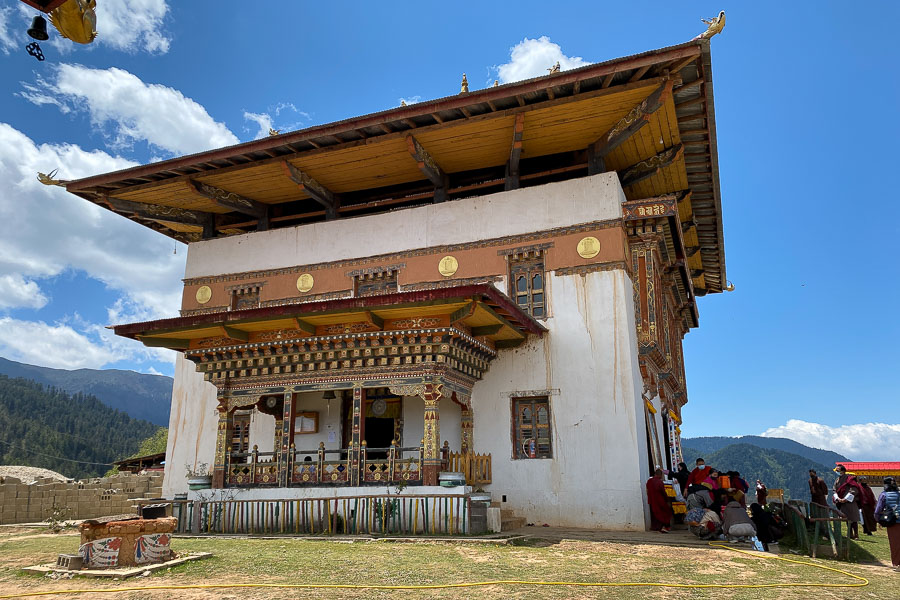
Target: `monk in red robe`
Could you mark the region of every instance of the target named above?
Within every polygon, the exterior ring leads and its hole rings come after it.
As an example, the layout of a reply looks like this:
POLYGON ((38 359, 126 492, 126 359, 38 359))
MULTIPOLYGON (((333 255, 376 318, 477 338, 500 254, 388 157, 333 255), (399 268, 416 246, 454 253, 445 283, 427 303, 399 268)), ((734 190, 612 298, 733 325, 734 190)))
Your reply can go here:
POLYGON ((646 484, 648 502, 650 507, 651 517, 651 530, 658 531, 662 533, 668 533, 670 529, 670 525, 673 518, 673 513, 665 487, 663 480, 663 474, 661 469, 656 469, 654 476, 649 479, 646 484))
POLYGON ((688 487, 695 484, 702 484, 710 474, 711 467, 705 465, 705 462, 703 458, 698 458, 696 461, 696 468, 690 473, 687 484, 688 487))

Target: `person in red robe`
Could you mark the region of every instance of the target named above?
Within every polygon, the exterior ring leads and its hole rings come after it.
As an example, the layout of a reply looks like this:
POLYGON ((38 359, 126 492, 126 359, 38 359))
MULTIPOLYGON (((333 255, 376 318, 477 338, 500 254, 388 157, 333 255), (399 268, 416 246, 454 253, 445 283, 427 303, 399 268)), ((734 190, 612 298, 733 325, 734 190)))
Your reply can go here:
POLYGON ((687 483, 687 488, 694 484, 701 484, 706 480, 710 473, 711 467, 705 465, 705 462, 703 458, 698 458, 696 461, 696 468, 691 472, 687 483))
POLYGON ((663 474, 661 469, 656 469, 654 476, 649 479, 646 484, 648 502, 650 507, 651 517, 651 530, 667 533, 670 531, 670 525, 673 518, 673 513, 665 487, 663 480, 663 474))

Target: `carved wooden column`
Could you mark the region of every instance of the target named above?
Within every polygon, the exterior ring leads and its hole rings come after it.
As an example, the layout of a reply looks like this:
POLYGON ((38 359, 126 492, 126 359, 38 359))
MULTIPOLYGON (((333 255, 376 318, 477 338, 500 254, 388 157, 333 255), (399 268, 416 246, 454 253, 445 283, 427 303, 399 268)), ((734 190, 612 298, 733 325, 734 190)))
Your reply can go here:
POLYGON ((233 412, 229 410, 227 394, 220 391, 218 401, 218 419, 215 456, 212 474, 212 487, 216 489, 224 488, 227 480, 227 471, 229 464, 229 456, 233 431, 233 422, 232 418, 233 412))
POLYGON ((364 438, 364 423, 363 408, 365 400, 365 391, 360 384, 354 384, 353 391, 353 397, 351 411, 351 439, 349 452, 350 454, 350 466, 349 481, 352 486, 357 486, 360 482, 360 466, 361 443, 364 438))
POLYGON ((464 454, 468 452, 474 451, 473 428, 473 416, 471 407, 465 407, 461 409, 461 431, 460 452, 464 454))
POLYGON ((423 485, 432 486, 438 485, 438 476, 441 466, 440 431, 438 402, 442 394, 442 384, 426 384, 421 395, 425 402, 424 413, 424 450, 423 485))
MULTIPOLYGON (((279 468, 278 479, 280 487, 288 487, 291 479, 291 474, 293 459, 292 453, 290 449, 293 443, 293 430, 294 412, 293 393, 286 390, 284 394, 282 419, 280 423, 281 427, 280 446, 275 446, 278 453, 278 464, 279 468)), ((276 427, 280 424, 276 421, 276 427)))

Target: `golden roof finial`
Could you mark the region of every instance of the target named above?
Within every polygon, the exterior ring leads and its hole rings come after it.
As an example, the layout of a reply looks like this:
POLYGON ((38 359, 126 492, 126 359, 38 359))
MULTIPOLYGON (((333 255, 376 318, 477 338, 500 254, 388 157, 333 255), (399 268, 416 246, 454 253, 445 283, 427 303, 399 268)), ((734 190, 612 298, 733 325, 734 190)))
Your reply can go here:
POLYGON ((499 80, 496 80, 495 78, 495 80, 492 87, 498 87, 499 85, 499 80))
POLYGON ((64 187, 68 180, 54 179, 59 169, 55 169, 48 174, 40 173, 39 171, 37 178, 42 184, 47 185, 54 185, 64 187))
POLYGON ((552 67, 547 69, 549 72, 549 74, 554 74, 560 72, 561 66, 560 68, 560 63, 558 60, 552 67))
POLYGON ((269 128, 268 132, 269 136, 275 136, 280 134, 282 132, 279 130, 274 129, 270 127, 269 128))
POLYGON ((405 100, 401 99, 401 101, 400 105, 403 106, 407 106, 407 104, 405 100))
POLYGON ((463 73, 463 77, 462 78, 460 94, 467 93, 469 92, 469 87, 467 77, 465 73, 463 73))
POLYGON ((700 20, 708 25, 708 29, 697 37, 700 39, 709 39, 723 30, 725 25, 725 11, 720 11, 718 16, 709 20, 705 19, 700 20))

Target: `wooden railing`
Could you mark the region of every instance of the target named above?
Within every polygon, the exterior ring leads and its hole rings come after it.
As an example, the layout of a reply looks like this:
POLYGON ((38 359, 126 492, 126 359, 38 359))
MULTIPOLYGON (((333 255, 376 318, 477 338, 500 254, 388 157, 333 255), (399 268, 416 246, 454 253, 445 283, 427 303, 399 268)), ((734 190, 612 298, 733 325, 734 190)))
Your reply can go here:
POLYGON ((172 514, 178 521, 175 533, 216 534, 259 534, 354 535, 362 534, 401 535, 456 535, 469 533, 470 500, 463 494, 437 495, 411 495, 383 494, 339 498, 252 500, 172 500, 172 514))
MULTIPOLYGON (((356 448, 327 450, 321 442, 318 449, 312 450, 291 449, 287 457, 288 486, 326 485, 371 484, 389 485, 399 483, 410 484, 421 484, 424 447, 400 447, 394 444, 387 448, 367 448, 365 444, 356 448), (353 468, 358 468, 358 478, 353 476, 353 468), (358 466, 354 467, 354 453, 358 458, 358 466), (380 457, 371 458, 373 454, 380 457)), ((231 454, 227 472, 227 487, 241 487, 278 486, 281 463, 275 452, 259 452, 255 445, 252 452, 231 454)))
POLYGON ((471 452, 463 453, 456 453, 450 452, 448 456, 446 470, 452 472, 462 472, 465 476, 466 484, 472 486, 490 484, 492 480, 491 454, 476 454, 471 452))

